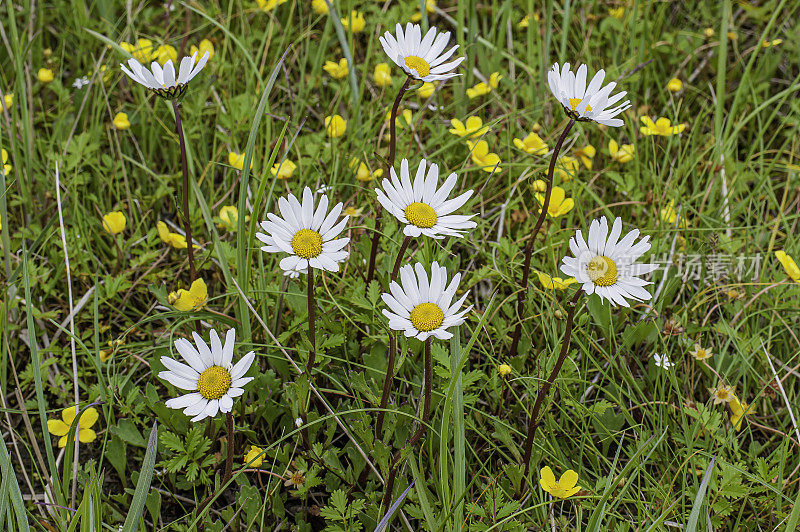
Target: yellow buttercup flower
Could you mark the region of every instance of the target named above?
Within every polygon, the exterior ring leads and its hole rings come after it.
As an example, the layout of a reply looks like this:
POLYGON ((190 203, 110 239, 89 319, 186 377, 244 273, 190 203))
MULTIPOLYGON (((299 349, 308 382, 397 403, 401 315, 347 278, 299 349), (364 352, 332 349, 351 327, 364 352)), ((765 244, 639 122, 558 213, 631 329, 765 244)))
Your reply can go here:
MULTIPOLYGON (((677 212, 674 206, 674 200, 669 200, 667 204, 660 210, 660 217, 663 222, 669 225, 674 227, 678 216, 677 212)), ((681 218, 679 224, 679 228, 684 229, 686 228, 686 220, 684 215, 682 213, 681 218)))
POLYGON ((566 156, 559 157, 557 161, 554 173, 563 181, 569 181, 578 176, 579 164, 577 159, 573 157, 564 155, 566 156))
POLYGON ((293 174, 296 168, 296 164, 290 160, 287 159, 282 162, 276 162, 270 170, 271 174, 278 179, 286 179, 290 178, 293 174))
POLYGON ((740 400, 734 396, 728 403, 731 411, 730 421, 736 431, 741 430, 741 429, 745 420, 745 413, 750 405, 740 400))
POLYGON ((609 153, 613 160, 623 164, 631 161, 635 155, 635 147, 631 144, 624 144, 620 146, 614 139, 609 141, 608 149, 609 147, 609 153))
POLYGON ((327 15, 329 12, 328 3, 324 0, 312 0, 312 8, 315 13, 319 15, 327 15))
POLYGON ((671 125, 671 121, 665 117, 658 118, 655 122, 648 116, 644 116, 640 118, 644 125, 640 127, 640 132, 645 135, 650 135, 669 136, 682 133, 686 129, 686 124, 681 124, 674 126, 671 125))
MULTIPOLYGON (((396 127, 400 128, 412 125, 413 119, 413 112, 409 109, 404 109, 398 113, 395 119, 395 123, 396 127)), ((386 113, 385 121, 387 124, 391 121, 391 111, 386 113)))
POLYGON ((575 150, 574 153, 581 161, 588 170, 591 170, 593 165, 593 159, 596 154, 596 149, 592 144, 587 144, 585 147, 575 150))
POLYGON ((392 86, 392 82, 391 71, 388 63, 383 62, 377 64, 374 70, 373 77, 376 85, 383 88, 392 86))
POLYGON ((500 364, 497 369, 499 377, 505 377, 512 373, 513 369, 510 365, 506 364, 500 364))
POLYGON ((473 99, 490 93, 491 89, 486 83, 480 82, 471 88, 467 88, 466 92, 469 99, 473 99))
POLYGON ((490 127, 484 126, 481 118, 477 116, 471 116, 466 119, 466 124, 457 119, 451 119, 452 128, 448 131, 457 136, 462 137, 466 136, 472 138, 481 136, 488 132, 490 127))
POLYGON ((468 140, 467 143, 471 152, 471 158, 474 164, 480 167, 487 172, 501 172, 500 161, 500 157, 496 154, 489 151, 487 140, 482 140, 474 142, 468 140))
POLYGON ((188 290, 180 289, 176 292, 171 292, 168 297, 168 302, 174 306, 178 310, 184 312, 200 310, 207 305, 208 295, 206 284, 203 279, 198 278, 193 282, 188 290))
POLYGON ((704 29, 704 35, 705 37, 710 39, 711 38, 715 35, 715 31, 713 28, 709 27, 708 27, 704 29))
POLYGON ((13 168, 10 164, 8 164, 9 157, 8 153, 5 148, 0 151, 0 156, 2 159, 2 164, 3 174, 6 176, 10 175, 13 168))
POLYGON ((125 130, 129 129, 131 125, 128 118, 127 114, 123 112, 119 112, 114 116, 113 120, 113 124, 116 129, 121 130, 125 130))
POLYGON ((621 20, 624 18, 625 12, 625 7, 623 6, 618 6, 620 7, 613 8, 609 8, 608 11, 609 15, 614 18, 621 20))
POLYGON ((206 52, 208 52, 209 56, 208 60, 211 60, 215 54, 215 49, 213 43, 208 39, 202 39, 198 46, 192 45, 190 49, 190 55, 197 53, 197 57, 203 57, 206 52))
POLYGON ((705 360, 710 358, 714 355, 711 349, 706 349, 701 346, 700 343, 694 343, 694 349, 688 353, 699 361, 705 360))
POLYGON ((733 40, 738 40, 738 34, 734 31, 728 31, 727 34, 728 39, 733 40))
POLYGON ((519 29, 524 29, 529 27, 531 17, 535 22, 539 22, 541 16, 537 13, 535 13, 531 16, 530 14, 526 15, 516 24, 519 29))
POLYGON ((249 450, 244 459, 244 465, 253 468, 258 468, 262 465, 263 461, 263 449, 258 447, 254 445, 251 445, 249 450))
POLYGON ((325 117, 324 122, 327 135, 332 138, 337 138, 342 136, 345 134, 347 126, 347 121, 338 114, 335 114, 330 116, 325 117))
MULTIPOLYGON (((61 416, 62 419, 50 420, 47 421, 48 432, 55 436, 60 436, 58 443, 59 448, 65 448, 67 444, 67 438, 70 428, 76 417, 76 407, 72 406, 63 410, 61 416)), ((97 436, 95 432, 91 427, 97 422, 99 415, 95 408, 90 407, 81 411, 77 429, 78 438, 81 443, 88 443, 94 441, 97 436)))
POLYGON ((346 58, 341 58, 338 63, 333 61, 326 61, 323 68, 329 75, 335 79, 342 79, 348 75, 348 63, 346 58))
POLYGON ((37 73, 38 80, 42 83, 47 84, 54 80, 54 74, 52 70, 47 68, 40 68, 37 73))
POLYGON ((156 50, 155 54, 157 62, 163 67, 167 61, 171 60, 174 65, 177 62, 178 56, 177 50, 173 46, 166 44, 159 46, 156 50))
POLYGON ((504 77, 498 72, 494 72, 490 75, 489 82, 489 86, 493 89, 497 89, 499 85, 499 81, 504 77))
POLYGON ((800 283, 800 270, 792 257, 787 254, 782 250, 778 250, 774 252, 776 257, 783 267, 788 277, 795 282, 800 283))
MULTIPOLYGON (((551 191, 550 201, 548 205, 548 215, 554 218, 564 215, 574 208, 574 200, 571 198, 566 198, 564 189, 558 186, 554 186, 551 191)), ((536 198, 540 205, 543 206, 545 201, 545 195, 536 192, 536 198)))
POLYGON ((285 4, 289 0, 257 0, 258 7, 263 11, 268 12, 273 10, 279 5, 285 4))
POLYGON ((417 91, 417 95, 423 99, 427 99, 431 97, 435 91, 435 87, 434 83, 430 82, 424 82, 421 87, 417 91))
MULTIPOLYGON (((187 242, 185 237, 178 233, 170 232, 165 222, 159 221, 157 224, 158 233, 161 240, 168 245, 176 249, 187 249, 187 242)), ((199 247, 195 243, 194 247, 199 247)))
MULTIPOLYGON (((242 154, 234 152, 229 152, 228 161, 229 165, 242 172, 244 166, 245 154, 242 154)), ((250 170, 253 166, 253 158, 251 158, 250 163, 250 170)))
POLYGON ((765 40, 761 43, 763 48, 767 48, 780 45, 783 42, 782 39, 776 39, 772 40, 765 40))
MULTIPOLYGON (((425 9, 428 14, 432 14, 435 12, 436 2, 435 0, 426 0, 425 9)), ((422 17, 421 11, 418 11, 412 15, 411 20, 413 22, 417 22, 421 21, 422 17)))
POLYGON ((535 271, 541 284, 546 290, 564 290, 570 285, 576 283, 575 279, 570 277, 570 278, 563 279, 559 277, 553 277, 541 271, 535 271))
POLYGON ((556 481, 554 473, 548 465, 540 470, 540 484, 543 490, 557 498, 565 499, 580 491, 581 487, 576 485, 578 480, 578 474, 574 471, 570 469, 563 473, 560 479, 556 481))
POLYGON ((358 33, 364 30, 366 24, 365 19, 363 13, 353 10, 348 17, 341 17, 341 23, 345 30, 352 30, 353 33, 358 33))
POLYGON ((238 224, 238 207, 231 205, 220 207, 219 216, 220 222, 216 226, 221 229, 225 229, 229 231, 236 231, 238 224))
POLYGON ((672 78, 668 83, 667 85, 667 89, 671 92, 679 92, 683 87, 683 83, 680 79, 676 78, 672 78))
POLYGON ((723 384, 721 384, 716 388, 709 388, 709 390, 712 394, 714 400, 714 404, 718 404, 727 403, 731 401, 735 396, 734 390, 730 387, 723 384))
POLYGON ((548 146, 537 133, 531 132, 524 139, 514 138, 513 141, 516 147, 528 154, 540 156, 546 155, 548 151, 548 146))
POLYGON ((135 59, 141 63, 146 63, 156 58, 155 52, 155 48, 150 40, 141 38, 137 40, 136 45, 125 42, 120 43, 120 47, 132 55, 134 59, 135 59))
POLYGON ((102 362, 106 362, 110 359, 117 349, 123 345, 123 339, 118 339, 116 340, 110 340, 107 345, 108 345, 109 349, 104 349, 99 351, 99 357, 102 362))
POLYGON ((547 185, 545 181, 541 179, 537 179, 532 183, 532 187, 534 191, 535 192, 539 192, 544 193, 546 190, 547 185))
POLYGON ((126 216, 120 211, 113 211, 104 215, 102 221, 102 225, 105 231, 113 235, 121 233, 126 228, 126 216))
POLYGON ((377 169, 373 172, 371 172, 368 166, 363 162, 358 161, 354 159, 350 164, 351 168, 355 167, 357 162, 356 177, 357 180, 363 182, 368 182, 381 177, 383 174, 383 169, 377 169))
POLYGON ((14 93, 6 93, 4 96, 3 100, 6 110, 9 110, 13 104, 14 100, 14 93))

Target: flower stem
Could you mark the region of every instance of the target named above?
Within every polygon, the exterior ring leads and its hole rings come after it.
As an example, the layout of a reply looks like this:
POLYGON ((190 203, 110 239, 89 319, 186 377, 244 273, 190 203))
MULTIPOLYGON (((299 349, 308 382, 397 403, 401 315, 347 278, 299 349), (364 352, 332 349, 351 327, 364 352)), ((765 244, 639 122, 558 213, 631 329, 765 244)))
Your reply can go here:
POLYGON ((222 485, 226 484, 230 479, 232 475, 233 458, 235 453, 234 430, 233 412, 227 412, 226 417, 227 439, 228 439, 226 464, 224 476, 222 481, 222 485))
POLYGON ((552 189, 553 176, 558 155, 565 139, 570 130, 575 123, 575 119, 570 119, 561 134, 553 151, 548 170, 544 200, 541 210, 534 227, 530 234, 525 250, 523 270, 523 274, 520 283, 520 289, 517 296, 517 320, 509 353, 509 358, 516 357, 522 326, 522 317, 527 293, 531 258, 536 237, 547 215, 552 189))
POLYGON ((179 112, 179 105, 177 100, 172 100, 172 104, 176 121, 176 132, 179 139, 182 169, 182 203, 184 227, 186 236, 188 257, 190 273, 190 283, 196 279, 196 274, 194 262, 194 258, 193 243, 191 231, 191 226, 189 218, 189 182, 188 167, 184 134, 181 120, 179 112))
POLYGON ((527 436, 524 447, 524 454, 523 461, 525 465, 525 478, 528 474, 534 436, 539 423, 539 412, 545 397, 547 396, 553 383, 558 375, 568 353, 573 325, 573 320, 576 304, 582 292, 579 288, 574 296, 569 300, 565 331, 559 355, 555 365, 549 377, 542 385, 538 391, 534 405, 529 418, 527 436))
MULTIPOLYGON (((396 134, 396 121, 397 115, 401 101, 412 80, 411 76, 407 78, 396 97, 391 111, 389 128, 390 132, 389 152, 388 155, 386 169, 384 176, 389 177, 391 168, 394 166, 395 158, 396 134)), ((382 216, 382 208, 379 203, 376 211, 375 226, 371 244, 371 248, 366 279, 367 290, 374 276, 378 242, 380 234, 379 229, 380 223, 382 216)))
MULTIPOLYGON (((427 430, 431 402, 432 388, 431 338, 425 339, 424 350, 424 399, 422 415, 419 426, 417 430, 404 447, 412 447, 424 436, 427 430)), ((385 490, 381 505, 387 509, 391 500, 394 484, 399 466, 399 462, 402 456, 402 449, 399 449, 394 455, 385 486, 385 490)))
POLYGON ((308 290, 307 294, 308 298, 307 302, 308 308, 308 338, 311 345, 308 357, 306 372, 309 379, 311 379, 314 366, 316 353, 315 330, 315 309, 314 286, 314 269, 309 266, 308 271, 308 282, 307 284, 308 290))
MULTIPOLYGON (((378 438, 382 432, 383 423, 385 411, 387 407, 392 384, 397 347, 397 335, 393 332, 389 332, 389 355, 386 374, 380 404, 380 408, 377 414, 375 432, 375 437, 378 438)), ((411 237, 405 236, 397 256, 392 273, 390 282, 394 282, 397 278, 399 271, 405 252, 411 242, 411 237)))

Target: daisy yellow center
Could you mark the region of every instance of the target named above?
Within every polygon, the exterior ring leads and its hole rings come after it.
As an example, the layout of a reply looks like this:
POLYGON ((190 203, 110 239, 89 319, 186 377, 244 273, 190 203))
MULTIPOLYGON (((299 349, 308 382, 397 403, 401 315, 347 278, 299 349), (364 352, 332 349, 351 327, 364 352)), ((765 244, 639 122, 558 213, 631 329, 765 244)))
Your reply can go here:
POLYGON ((618 276, 617 268, 615 262, 611 259, 605 256, 600 255, 593 258, 589 263, 587 267, 587 272, 590 279, 595 285, 602 286, 610 286, 616 283, 618 276))
POLYGON ((415 328, 424 332, 430 331, 439 328, 443 322, 444 318, 443 312, 439 306, 433 303, 423 303, 416 306, 410 313, 410 319, 415 328))
POLYGON ((211 366, 202 372, 198 380, 198 391, 203 398, 210 400, 220 399, 230 389, 232 381, 230 373, 225 369, 219 366, 211 366))
MULTIPOLYGON (((582 100, 581 98, 570 98, 569 101, 573 111, 578 107, 582 100)), ((592 109, 590 105, 587 105, 585 112, 590 112, 592 109)))
POLYGON ((434 209, 427 204, 420 202, 413 202, 405 210, 405 215, 411 224, 421 228, 431 228, 436 224, 438 217, 434 209))
POLYGON ((308 229, 300 229, 293 237, 291 241, 291 245, 295 253, 303 259, 308 259, 316 257, 322 252, 322 245, 323 241, 321 236, 318 232, 308 229))
POLYGON ((405 58, 404 63, 408 68, 416 70, 420 77, 425 77, 429 75, 431 68, 427 61, 420 57, 416 56, 409 56, 405 58))

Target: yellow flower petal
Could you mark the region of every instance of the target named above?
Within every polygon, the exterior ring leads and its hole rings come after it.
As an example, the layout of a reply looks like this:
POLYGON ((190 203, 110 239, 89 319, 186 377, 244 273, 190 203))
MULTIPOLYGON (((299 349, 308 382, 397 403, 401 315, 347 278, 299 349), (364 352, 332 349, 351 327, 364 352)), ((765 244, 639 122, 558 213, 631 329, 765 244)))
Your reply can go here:
POLYGON ((63 421, 55 419, 57 420, 48 420, 47 422, 48 432, 55 436, 63 436, 67 434, 70 426, 63 421))

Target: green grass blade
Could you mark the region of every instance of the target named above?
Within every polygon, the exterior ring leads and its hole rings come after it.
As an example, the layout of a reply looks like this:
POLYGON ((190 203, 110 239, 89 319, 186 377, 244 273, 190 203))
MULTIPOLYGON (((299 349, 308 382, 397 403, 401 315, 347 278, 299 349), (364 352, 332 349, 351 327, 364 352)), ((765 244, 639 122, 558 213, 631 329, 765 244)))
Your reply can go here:
POLYGON ((8 527, 2 529, 9 530, 17 530, 22 532, 26 532, 30 530, 21 492, 17 479, 14 473, 10 458, 7 451, 5 440, 0 447, 0 469, 2 472, 2 484, 3 490, 0 494, 0 527, 3 523, 3 518, 6 512, 6 500, 10 500, 16 516, 16 528, 8 527))
POLYGON ((694 501, 693 507, 686 526, 686 532, 696 532, 707 489, 716 459, 715 455, 711 460, 705 472, 694 501))
POLYGON ((136 532, 144 509, 147 496, 150 490, 156 460, 158 437, 157 422, 154 422, 148 441, 146 452, 129 512, 126 518, 121 532, 136 532))

